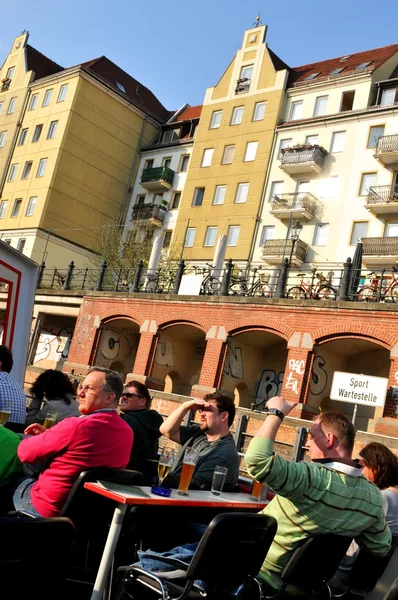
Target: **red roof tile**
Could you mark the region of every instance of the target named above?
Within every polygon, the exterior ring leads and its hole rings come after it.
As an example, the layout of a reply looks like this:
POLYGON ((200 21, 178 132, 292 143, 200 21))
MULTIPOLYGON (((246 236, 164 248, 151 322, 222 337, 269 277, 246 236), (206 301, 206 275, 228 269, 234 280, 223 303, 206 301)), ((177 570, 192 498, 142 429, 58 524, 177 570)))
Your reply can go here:
POLYGON ((63 67, 54 62, 28 44, 27 43, 26 48, 27 70, 35 72, 34 79, 35 80, 54 74, 63 70, 63 67))
POLYGON ((178 115, 177 120, 172 123, 196 119, 199 119, 201 114, 202 109, 202 105, 197 105, 195 106, 188 106, 183 112, 178 115))

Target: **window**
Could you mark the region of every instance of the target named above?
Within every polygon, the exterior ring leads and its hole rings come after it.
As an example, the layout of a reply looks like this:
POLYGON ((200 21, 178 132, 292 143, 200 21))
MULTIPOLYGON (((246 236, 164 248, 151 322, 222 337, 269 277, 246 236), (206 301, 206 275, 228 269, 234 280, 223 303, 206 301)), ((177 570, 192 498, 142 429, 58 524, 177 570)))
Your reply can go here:
POLYGON ((246 202, 249 189, 249 183, 239 183, 237 187, 237 190, 235 198, 235 203, 244 203, 246 202))
POLYGON ((377 173, 364 173, 366 174, 362 174, 359 193, 360 196, 365 196, 369 194, 369 188, 375 185, 376 183, 377 173))
POLYGON ((4 102, 0 102, 0 117, 3 111, 4 102))
POLYGON ((232 112, 231 125, 236 125, 241 124, 243 118, 244 108, 245 107, 235 107, 232 112))
POLYGON ((24 145, 25 142, 27 137, 28 132, 28 128, 24 128, 23 130, 22 128, 20 135, 18 143, 18 146, 20 146, 24 145))
POLYGON ((205 149, 203 155, 201 165, 201 167, 207 167, 211 166, 213 153, 214 152, 214 148, 209 148, 211 149, 205 149))
POLYGON ((11 98, 8 106, 7 113, 8 114, 10 114, 14 113, 16 107, 17 99, 18 98, 11 98))
POLYGON ((5 144, 7 135, 7 132, 1 132, 0 135, 0 148, 3 148, 5 144))
POLYGON ((195 244, 194 243, 196 232, 196 228, 187 228, 184 243, 184 247, 191 247, 195 244))
POLYGON ((48 130, 47 139, 51 139, 55 138, 55 136, 58 124, 58 121, 53 121, 51 122, 48 130))
POLYGON ((175 192, 173 197, 171 209, 178 209, 180 204, 181 196, 181 192, 175 192))
POLYGON ((12 80, 15 72, 15 67, 10 67, 7 71, 6 78, 12 80))
POLYGON ((163 163, 162 166, 170 169, 171 167, 172 158, 168 157, 163 159, 163 163))
POLYGON ((309 192, 310 185, 310 181, 308 180, 302 180, 297 182, 296 191, 297 194, 301 193, 305 193, 309 192))
POLYGON ((290 139, 285 139, 281 140, 279 147, 278 155, 278 159, 281 160, 283 155, 282 150, 284 150, 286 148, 291 147, 293 141, 292 138, 288 138, 290 139))
POLYGON ((219 185, 215 187, 215 192, 213 200, 213 205, 222 205, 224 202, 227 186, 225 185, 219 185))
POLYGON ((338 132, 333 132, 332 137, 330 151, 332 153, 336 153, 341 152, 344 150, 346 131, 340 131, 338 132))
POLYGON ((262 247, 265 245, 266 241, 273 240, 275 236, 275 226, 263 226, 260 238, 260 241, 259 246, 262 247))
POLYGON ((187 172, 188 168, 189 160, 189 155, 183 155, 181 159, 180 172, 187 172))
POLYGON ((43 101, 42 106, 42 107, 46 107, 50 104, 53 92, 52 88, 48 90, 46 90, 43 101))
POLYGON ((313 245, 318 246, 325 246, 327 245, 329 229, 329 224, 327 223, 320 223, 315 225, 315 228, 313 241, 313 245))
POLYGON ((368 222, 354 222, 353 225, 351 234, 350 245, 356 245, 359 240, 364 237, 366 237, 368 226, 368 222))
POLYGON ((355 91, 346 91, 348 92, 343 92, 342 97, 340 111, 341 112, 349 111, 353 109, 354 98, 355 96, 355 91))
POLYGON ((146 195, 145 194, 143 195, 139 195, 137 196, 135 206, 142 206, 146 203, 145 202, 146 195))
POLYGON ((255 104, 255 106, 252 120, 255 121, 263 120, 265 114, 266 108, 267 103, 264 100, 263 102, 259 102, 255 104))
POLYGON ((246 146, 246 149, 244 159, 245 162, 252 161, 256 160, 255 159, 258 145, 257 141, 253 142, 248 142, 246 146))
POLYGON ((39 165, 37 171, 36 177, 40 177, 44 176, 46 167, 48 160, 48 158, 42 158, 41 160, 40 158, 39 165))
POLYGON ((204 195, 205 189, 204 187, 197 187, 199 188, 195 188, 194 197, 193 199, 192 206, 201 206, 203 202, 204 195))
POLYGON ((11 217, 17 217, 19 214, 22 203, 22 199, 16 199, 14 202, 14 204, 12 210, 11 217))
POLYGON ((335 75, 340 73, 346 68, 344 67, 340 68, 337 68, 333 70, 328 74, 330 75, 335 75))
POLYGON ((207 227, 204 243, 204 246, 214 246, 216 240, 218 227, 207 227))
POLYGON ((146 160, 144 167, 145 171, 147 169, 152 169, 154 165, 154 159, 150 159, 146 160))
POLYGON ((319 141, 319 136, 316 134, 312 135, 310 135, 306 136, 305 141, 305 145, 318 145, 319 141))
POLYGON ((250 81, 252 78, 253 73, 254 65, 246 65, 241 68, 240 77, 240 79, 245 79, 250 81))
POLYGON ((326 95, 324 96, 320 96, 316 98, 314 107, 313 116, 321 116, 326 115, 328 102, 328 96, 326 95))
POLYGON ((289 120, 297 120, 301 118, 303 105, 303 101, 293 101, 291 105, 290 111, 289 120))
POLYGON ((179 138, 179 130, 177 129, 169 129, 163 132, 162 141, 163 144, 170 143, 179 138))
POLYGON ((268 201, 271 202, 274 200, 274 196, 278 196, 283 193, 284 186, 284 182, 282 181, 275 181, 271 183, 270 193, 268 201))
POLYGON ((384 237, 398 237, 398 223, 396 222, 387 222, 386 225, 384 233, 384 237))
POLYGON ((366 61, 368 62, 363 62, 356 67, 355 70, 360 70, 365 68, 370 65, 372 61, 366 61))
POLYGON ((33 110, 36 108, 38 100, 38 94, 33 94, 31 97, 28 108, 28 110, 33 110))
POLYGON ((115 82, 118 89, 124 93, 126 93, 125 87, 119 82, 117 81, 115 82))
POLYGON ((21 252, 22 253, 24 249, 26 241, 26 239, 22 238, 21 237, 18 241, 17 246, 17 250, 21 252))
POLYGON ((171 240, 172 235, 172 231, 168 230, 166 231, 165 232, 164 237, 163 248, 169 248, 171 240))
POLYGON ((235 145, 228 145, 224 147, 224 150, 222 160, 222 164, 231 164, 233 161, 235 149, 235 145))
MULTIPOLYGON (((68 88, 68 84, 63 84, 65 85, 62 85, 59 91, 57 99, 57 102, 60 102, 64 101, 67 93, 68 88)), ((123 89, 120 91, 124 91, 125 93, 125 90, 121 84, 116 83, 120 90, 120 85, 123 89)))
POLYGON ((4 218, 6 214, 8 205, 8 201, 6 200, 2 200, 4 201, 0 201, 0 218, 4 218))
POLYGON ((315 72, 317 73, 313 73, 307 76, 304 80, 311 80, 315 78, 319 75, 319 72, 315 72))
POLYGON ((382 91, 382 93, 380 105, 383 106, 391 105, 395 103, 396 93, 396 88, 389 88, 391 89, 386 89, 382 91))
POLYGON ((4 243, 8 245, 11 245, 11 239, 4 239, 4 243))
POLYGON ((31 171, 33 162, 31 161, 26 161, 24 167, 22 174, 21 179, 25 179, 29 178, 31 171))
POLYGON ((18 168, 18 163, 15 163, 11 165, 9 173, 8 180, 10 182, 15 181, 16 175, 18 168))
POLYGON ((34 213, 35 208, 37 201, 37 197, 30 197, 28 203, 27 209, 26 212, 26 216, 32 216, 34 213))
POLYGON ((240 226, 229 226, 227 240, 227 246, 237 246, 240 230, 240 226))
POLYGON ((43 126, 43 124, 38 124, 40 125, 36 125, 32 139, 32 143, 39 141, 42 132, 43 126))
POLYGON ((210 125, 210 129, 212 129, 219 128, 221 123, 222 115, 223 110, 218 110, 220 111, 214 111, 212 115, 210 125))
POLYGON ((380 125, 382 126, 376 126, 370 127, 369 131, 369 135, 367 144, 367 148, 376 148, 380 137, 384 136, 384 132, 385 128, 384 125, 380 125))

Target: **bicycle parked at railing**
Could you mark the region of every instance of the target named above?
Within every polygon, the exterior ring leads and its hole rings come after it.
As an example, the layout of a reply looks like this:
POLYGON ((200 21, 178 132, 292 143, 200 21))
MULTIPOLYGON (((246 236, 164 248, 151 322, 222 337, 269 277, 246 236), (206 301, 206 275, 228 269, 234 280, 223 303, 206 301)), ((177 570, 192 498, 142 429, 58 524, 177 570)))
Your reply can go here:
POLYGON ((333 271, 328 272, 327 277, 324 276, 322 272, 318 272, 313 268, 311 283, 306 283, 303 278, 308 276, 308 273, 298 273, 297 276, 302 278, 298 285, 294 286, 287 290, 286 294, 286 298, 297 299, 335 300, 337 295, 335 288, 331 285, 331 281, 334 275, 333 271), (319 280, 315 283, 314 283, 315 277, 319 280))
POLYGON ((393 271, 391 275, 385 275, 383 271, 379 276, 374 272, 368 273, 367 278, 370 278, 370 283, 359 288, 357 293, 358 297, 358 301, 365 301, 370 302, 385 301, 387 295, 391 296, 392 302, 398 302, 398 269, 393 266, 393 271))
POLYGON ((260 273, 261 267, 254 267, 251 274, 246 277, 244 276, 231 276, 230 291, 233 295, 259 297, 264 297, 268 298, 272 297, 272 289, 268 283, 269 277, 269 273, 260 273))
POLYGON ((215 267, 209 263, 206 263, 207 269, 202 266, 198 266, 194 265, 190 266, 190 267, 195 275, 202 275, 203 278, 200 289, 200 295, 218 295, 221 289, 221 278, 212 275, 212 273, 215 269, 215 267))

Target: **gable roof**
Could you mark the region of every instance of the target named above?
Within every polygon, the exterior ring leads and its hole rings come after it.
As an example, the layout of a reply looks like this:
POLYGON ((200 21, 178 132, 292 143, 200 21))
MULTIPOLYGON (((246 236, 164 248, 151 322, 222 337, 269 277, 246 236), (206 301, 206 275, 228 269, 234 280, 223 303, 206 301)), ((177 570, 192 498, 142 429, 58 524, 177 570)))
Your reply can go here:
POLYGON ((63 67, 48 58, 40 52, 28 44, 26 45, 26 49, 27 71, 34 71, 34 80, 35 80, 54 74, 63 70, 63 67))
POLYGON ((284 70, 286 69, 290 71, 291 69, 278 55, 273 52, 271 48, 267 46, 267 49, 269 53, 271 60, 276 71, 284 70))
POLYGON ((189 106, 182 111, 178 116, 177 120, 172 122, 174 123, 172 124, 195 119, 199 119, 201 114, 202 109, 202 105, 197 105, 195 106, 189 106))

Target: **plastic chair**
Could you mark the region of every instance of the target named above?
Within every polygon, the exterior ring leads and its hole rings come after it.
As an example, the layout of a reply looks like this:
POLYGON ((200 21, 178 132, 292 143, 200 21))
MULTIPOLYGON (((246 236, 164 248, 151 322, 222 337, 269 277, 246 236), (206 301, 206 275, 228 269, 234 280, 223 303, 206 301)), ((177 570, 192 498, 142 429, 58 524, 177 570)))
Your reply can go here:
MULTIPOLYGON (((129 589, 140 586, 150 590, 163 600, 183 600, 201 597, 193 587, 195 579, 205 582, 207 589, 206 600, 222 600, 230 597, 238 587, 241 594, 247 589, 260 568, 274 538, 277 528, 277 521, 272 517, 260 514, 234 513, 218 514, 208 526, 197 548, 183 580, 176 582, 164 579, 137 567, 121 567, 124 572, 123 579, 117 591, 116 599, 131 598, 129 589)), ((137 593, 137 598, 141 598, 141 592, 137 593)))
POLYGON ((398 577, 392 584, 383 599, 384 600, 397 600, 398 598, 398 577))
POLYGON ((158 461, 154 459, 132 458, 129 463, 127 468, 142 473, 143 477, 143 485, 152 485, 155 477, 157 477, 158 471, 158 461))
POLYGON ((62 597, 60 590, 63 589, 70 564, 72 546, 75 538, 75 529, 71 520, 66 518, 37 519, 23 518, 1 517, 0 522, 1 539, 0 555, 1 583, 4 597, 11 597, 15 600, 23 600, 35 596, 43 600, 55 600, 62 597))

